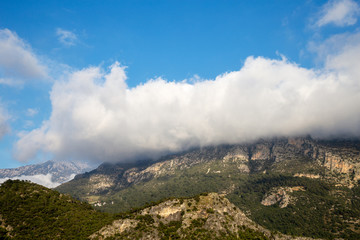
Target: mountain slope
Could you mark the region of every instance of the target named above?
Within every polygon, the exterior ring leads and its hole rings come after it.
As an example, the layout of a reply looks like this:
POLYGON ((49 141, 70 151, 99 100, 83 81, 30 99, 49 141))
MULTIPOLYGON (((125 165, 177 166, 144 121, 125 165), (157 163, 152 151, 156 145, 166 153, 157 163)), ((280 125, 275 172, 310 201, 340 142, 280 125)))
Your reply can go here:
POLYGON ((47 187, 55 187, 59 185, 72 179, 77 174, 83 173, 89 171, 94 168, 89 165, 84 163, 66 162, 47 161, 45 163, 29 165, 21 167, 9 169, 0 169, 0 183, 5 181, 9 179, 14 179, 29 180, 47 187))
POLYGON ((90 236, 90 239, 104 239, 108 238, 115 239, 213 239, 256 239, 260 240, 271 239, 309 239, 311 238, 292 237, 270 231, 258 225, 245 216, 246 215, 224 197, 216 193, 210 193, 208 194, 202 194, 192 198, 171 199, 137 211, 122 218, 114 221, 111 225, 106 226, 90 236))
POLYGON ((307 236, 330 239, 336 238, 351 239, 360 239, 360 190, 359 186, 352 188, 338 187, 331 183, 318 179, 302 178, 277 174, 266 174, 264 175, 256 175, 227 195, 228 199, 242 210, 247 213, 251 214, 250 218, 259 224, 271 230, 279 231, 285 234, 300 236, 307 236))
POLYGON ((188 197, 204 192, 216 192, 226 194, 232 202, 243 210, 252 219, 264 226, 284 233, 323 238, 344 237, 350 239, 359 239, 359 202, 358 181, 360 177, 360 142, 356 140, 321 141, 308 138, 284 138, 259 141, 251 144, 233 145, 227 145, 194 149, 183 153, 167 156, 156 162, 148 162, 128 164, 104 164, 90 173, 79 175, 73 180, 58 187, 57 189, 87 201, 98 208, 111 212, 118 212, 141 206, 147 203, 170 197, 188 197), (271 202, 265 199, 273 193, 278 191, 287 193, 275 195, 271 198, 276 200, 274 204, 262 205, 271 202), (312 214, 316 218, 320 227, 317 232, 312 220, 312 214), (275 199, 285 199, 283 203, 275 199), (296 191, 292 189, 302 189, 305 191, 296 191), (322 207, 314 206, 315 203, 322 207))
POLYGON ((258 225, 245 216, 245 214, 223 196, 216 193, 203 194, 191 198, 169 199, 135 211, 113 215, 95 211, 90 205, 79 201, 50 189, 28 182, 16 180, 9 180, 0 186, 0 239, 106 239, 242 239, 255 239, 259 240, 272 239, 310 239, 308 238, 295 238, 278 233, 272 232, 258 225))
POLYGON ((0 186, 0 239, 8 238, 23 239, 84 239, 88 236, 113 220, 111 215, 95 211, 89 204, 75 200, 69 196, 64 195, 36 184, 31 183, 18 180, 8 180, 0 186))
POLYGON ((145 202, 133 201, 133 199, 123 200, 128 194, 122 191, 133 192, 141 189, 149 193, 143 199, 150 202, 156 201, 169 196, 189 196, 206 191, 210 192, 231 191, 242 179, 247 178, 253 174, 262 174, 270 172, 321 179, 338 185, 351 187, 355 186, 360 178, 360 141, 316 141, 310 138, 292 138, 290 139, 280 139, 264 140, 251 144, 217 146, 191 150, 184 153, 167 156, 156 162, 146 162, 126 164, 104 164, 89 173, 79 175, 73 180, 58 187, 59 191, 68 193, 81 199, 86 200, 93 204, 105 204, 107 210, 113 207, 114 211, 125 210, 145 204, 145 202), (183 186, 179 189, 177 185, 183 186), (189 189, 184 189, 190 185, 189 189), (110 199, 112 204, 108 204, 110 199))

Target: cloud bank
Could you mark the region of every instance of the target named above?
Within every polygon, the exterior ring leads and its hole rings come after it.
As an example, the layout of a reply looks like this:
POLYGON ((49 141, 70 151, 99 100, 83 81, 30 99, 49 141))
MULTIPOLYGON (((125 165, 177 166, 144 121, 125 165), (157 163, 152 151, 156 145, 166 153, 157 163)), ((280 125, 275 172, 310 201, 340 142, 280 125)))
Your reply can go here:
POLYGON ((339 26, 348 26, 353 25, 357 22, 357 18, 360 14, 360 7, 355 1, 351 0, 332 0, 324 5, 319 18, 317 22, 316 21, 316 26, 321 27, 325 25, 332 24, 339 26))
POLYGON ((13 32, 8 29, 0 29, 0 84, 13 85, 17 85, 21 84, 26 81, 37 79, 43 79, 47 77, 47 70, 45 66, 41 64, 37 57, 33 52, 29 46, 13 32))
POLYGON ((40 152, 51 152, 56 159, 104 161, 124 161, 146 157, 157 157, 165 153, 179 151, 192 147, 226 143, 237 143, 275 136, 288 136, 310 134, 317 137, 342 136, 360 136, 360 63, 357 59, 360 54, 360 37, 332 54, 328 54, 325 59, 325 66, 321 69, 306 69, 284 59, 280 60, 260 57, 248 57, 240 70, 222 74, 211 80, 174 82, 170 82, 160 78, 154 79, 131 89, 126 84, 126 69, 115 62, 107 72, 98 67, 91 67, 72 73, 66 81, 56 82, 51 92, 52 115, 40 128, 22 134, 15 148, 15 157, 22 161, 33 158, 40 152))

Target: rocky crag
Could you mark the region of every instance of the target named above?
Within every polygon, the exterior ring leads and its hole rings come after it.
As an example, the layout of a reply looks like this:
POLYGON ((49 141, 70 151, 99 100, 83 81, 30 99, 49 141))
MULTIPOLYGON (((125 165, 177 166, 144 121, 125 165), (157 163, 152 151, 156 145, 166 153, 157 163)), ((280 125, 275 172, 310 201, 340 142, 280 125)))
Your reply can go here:
POLYGON ((215 193, 211 193, 198 196, 194 198, 182 199, 171 199, 150 207, 141 210, 122 219, 116 220, 110 225, 104 227, 97 232, 91 235, 89 239, 104 239, 108 238, 117 239, 215 239, 289 239, 312 239, 303 237, 293 237, 270 231, 258 225, 248 218, 241 210, 231 203, 225 197, 215 193))

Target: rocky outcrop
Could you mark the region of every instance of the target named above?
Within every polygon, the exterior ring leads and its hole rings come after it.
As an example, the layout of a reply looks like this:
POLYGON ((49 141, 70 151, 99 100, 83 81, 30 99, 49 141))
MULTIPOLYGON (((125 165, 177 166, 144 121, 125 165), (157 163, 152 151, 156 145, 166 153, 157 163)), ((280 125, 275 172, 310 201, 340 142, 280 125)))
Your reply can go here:
POLYGON ((247 233, 247 239, 295 239, 304 240, 312 238, 298 237, 292 237, 278 233, 276 234, 258 225, 251 220, 239 209, 223 196, 216 193, 209 193, 209 194, 187 199, 174 199, 166 201, 154 206, 146 208, 124 219, 116 220, 110 225, 104 227, 97 232, 91 235, 89 239, 104 239, 110 237, 117 239, 131 239, 136 236, 137 239, 162 239, 168 231, 173 231, 172 236, 176 236, 176 238, 186 239, 193 238, 197 232, 208 233, 207 239, 225 239, 230 236, 234 239, 241 239, 242 234, 247 233), (166 229, 166 225, 173 228, 166 229), (163 229, 166 230, 164 234, 163 229))
POLYGON ((265 195, 262 201, 261 202, 262 205, 266 206, 270 206, 278 203, 280 208, 284 208, 291 204, 295 203, 296 199, 295 197, 290 194, 294 192, 295 191, 305 191, 305 188, 301 186, 298 186, 294 187, 277 187, 272 189, 267 193, 265 195))
POLYGON ((130 219, 120 219, 119 220, 115 220, 112 224, 104 227, 97 232, 93 234, 88 238, 93 239, 105 239, 116 235, 120 235, 126 231, 129 231, 130 229, 134 229, 137 225, 139 221, 138 220, 130 219))
POLYGON ((103 174, 95 174, 90 176, 89 181, 91 189, 90 192, 92 194, 100 193, 100 192, 112 187, 115 185, 115 179, 110 176, 103 174))

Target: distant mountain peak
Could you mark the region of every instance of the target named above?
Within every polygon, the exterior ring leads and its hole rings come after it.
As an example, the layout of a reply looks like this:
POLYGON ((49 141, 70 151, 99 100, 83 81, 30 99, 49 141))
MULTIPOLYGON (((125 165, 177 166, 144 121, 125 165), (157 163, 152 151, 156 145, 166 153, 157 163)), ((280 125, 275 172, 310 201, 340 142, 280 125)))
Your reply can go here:
POLYGON ((36 183, 40 184, 44 186, 52 188, 57 186, 74 178, 78 174, 88 171, 92 170, 94 167, 86 163, 78 162, 73 162, 59 161, 49 160, 43 163, 29 165, 16 168, 0 169, 0 183, 1 183, 9 179, 14 179, 29 180, 36 183))

